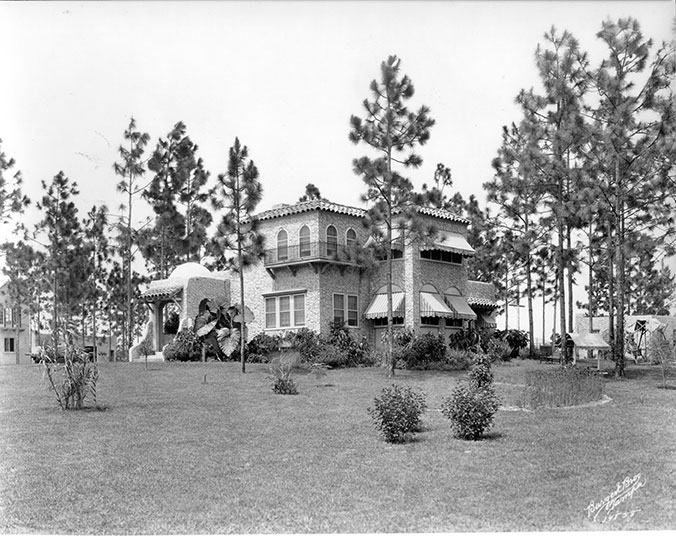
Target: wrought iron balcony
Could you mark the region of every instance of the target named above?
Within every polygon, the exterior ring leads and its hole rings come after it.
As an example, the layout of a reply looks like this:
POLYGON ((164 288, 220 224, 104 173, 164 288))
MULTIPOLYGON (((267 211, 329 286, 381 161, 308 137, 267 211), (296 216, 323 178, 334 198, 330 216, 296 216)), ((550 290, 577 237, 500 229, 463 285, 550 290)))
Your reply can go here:
POLYGON ((348 245, 331 242, 320 241, 318 242, 311 242, 270 249, 265 251, 264 262, 266 268, 289 266, 302 264, 323 263, 331 263, 352 266, 361 266, 356 256, 358 248, 356 245, 348 245))

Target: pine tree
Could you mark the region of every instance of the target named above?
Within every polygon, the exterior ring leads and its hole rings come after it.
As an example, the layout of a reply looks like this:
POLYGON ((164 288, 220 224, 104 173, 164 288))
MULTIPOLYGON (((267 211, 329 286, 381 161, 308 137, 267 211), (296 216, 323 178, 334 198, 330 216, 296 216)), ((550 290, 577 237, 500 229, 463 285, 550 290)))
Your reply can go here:
POLYGON ((321 195, 320 190, 312 183, 308 183, 305 188, 305 194, 299 198, 299 202, 302 202, 316 200, 321 200, 323 199, 321 195))
MULTIPOLYGON (((570 239, 573 228, 580 225, 577 213, 578 205, 572 195, 580 178, 580 152, 587 139, 588 129, 584 122, 582 114, 583 99, 589 86, 586 71, 588 62, 585 54, 581 52, 577 40, 566 30, 560 36, 553 27, 545 36, 546 47, 538 46, 535 56, 536 64, 544 89, 544 95, 539 95, 532 90, 528 91, 522 90, 517 98, 525 117, 518 128, 527 140, 538 144, 528 144, 529 169, 536 172, 541 181, 537 188, 542 195, 556 232, 556 263, 560 311, 559 322, 561 335, 565 337, 570 321, 566 322, 566 284, 565 271, 568 271, 569 301, 568 309, 570 318, 572 311, 572 301, 570 291, 574 269, 572 265, 575 258, 570 239)), ((568 362, 568 351, 565 346, 566 340, 561 339, 561 357, 563 362, 568 362)))
POLYGON ((36 227, 36 232, 42 239, 42 232, 46 235, 44 244, 48 252, 41 273, 48 281, 52 307, 52 338, 55 355, 59 344, 59 333, 67 329, 74 313, 80 313, 79 308, 83 295, 82 283, 86 280, 86 266, 84 262, 84 255, 81 225, 77 215, 79 211, 73 198, 79 194, 76 182, 71 183, 63 172, 59 172, 48 185, 43 179, 42 186, 44 194, 37 206, 43 213, 43 217, 36 227))
MULTIPOLYGON (((23 194, 22 187, 23 182, 21 172, 17 171, 13 174, 11 180, 5 177, 15 166, 15 159, 7 157, 0 147, 0 225, 5 225, 10 222, 11 216, 23 212, 24 208, 30 204, 28 197, 23 194)), ((0 145, 2 144, 2 139, 0 139, 0 145)))
POLYGON ((169 133, 166 140, 160 139, 148 163, 148 168, 156 174, 142 195, 151 205, 156 215, 155 228, 145 230, 141 236, 143 253, 147 262, 154 266, 161 279, 166 277, 168 267, 192 260, 200 261, 200 248, 205 245, 208 228, 212 221, 212 216, 204 205, 210 200, 210 192, 204 188, 210 174, 204 168, 203 160, 197 157, 198 148, 186 134, 186 125, 179 121, 169 133))
POLYGON ((652 232, 658 229, 673 231, 673 175, 674 153, 667 142, 673 137, 674 121, 674 97, 669 88, 674 74, 673 45, 663 44, 651 61, 652 40, 645 39, 636 20, 629 18, 616 21, 603 21, 601 30, 597 35, 607 46, 608 54, 597 70, 587 72, 598 95, 598 105, 590 108, 596 131, 588 156, 589 168, 594 168, 600 181, 598 193, 608 207, 611 218, 608 224, 609 240, 608 246, 610 299, 609 313, 615 322, 613 355, 616 377, 624 376, 625 359, 624 346, 626 303, 627 256, 628 252, 627 235, 630 230, 646 230, 652 232))
POLYGON ((133 220, 133 211, 135 199, 143 192, 146 186, 138 184, 145 173, 145 163, 143 159, 145 148, 150 138, 148 134, 136 130, 136 120, 132 117, 127 128, 124 133, 124 138, 128 147, 121 145, 119 151, 122 161, 113 165, 116 174, 123 178, 117 183, 117 191, 126 195, 127 200, 125 204, 121 205, 121 211, 127 214, 120 220, 119 229, 122 242, 120 251, 122 256, 126 295, 126 304, 123 309, 126 316, 122 342, 122 346, 125 351, 131 346, 134 321, 132 304, 134 299, 132 295, 133 291, 132 283, 133 279, 133 272, 132 268, 134 257, 133 249, 134 241, 138 236, 138 231, 134 229, 133 220))
POLYGON ((234 144, 229 150, 229 156, 227 173, 219 174, 214 207, 225 211, 217 230, 215 241, 212 245, 212 251, 217 257, 217 267, 231 269, 239 275, 240 289, 239 319, 234 322, 240 322, 240 357, 242 373, 245 373, 245 352, 247 313, 244 290, 244 270, 259 260, 263 253, 263 237, 258 230, 258 223, 252 214, 262 198, 262 186, 258 179, 259 175, 257 167, 249 157, 247 147, 242 145, 237 137, 234 144), (233 252, 229 258, 227 254, 233 252))
POLYGON ((363 201, 371 205, 367 211, 366 224, 371 230, 374 237, 382 239, 385 246, 387 271, 386 285, 387 291, 387 351, 390 368, 390 376, 394 376, 392 308, 392 265, 391 248, 394 229, 413 231, 416 226, 412 223, 413 211, 410 204, 413 192, 412 182, 396 170, 395 166, 418 168, 422 163, 422 158, 414 152, 415 148, 426 143, 430 135, 430 130, 435 122, 429 115, 429 107, 421 106, 416 113, 408 110, 406 103, 414 94, 414 87, 408 75, 400 76, 400 59, 391 55, 381 65, 380 80, 373 80, 370 85, 372 100, 363 100, 366 117, 351 116, 349 139, 355 144, 363 142, 374 151, 377 157, 364 156, 353 160, 354 173, 362 177, 367 189, 363 201))

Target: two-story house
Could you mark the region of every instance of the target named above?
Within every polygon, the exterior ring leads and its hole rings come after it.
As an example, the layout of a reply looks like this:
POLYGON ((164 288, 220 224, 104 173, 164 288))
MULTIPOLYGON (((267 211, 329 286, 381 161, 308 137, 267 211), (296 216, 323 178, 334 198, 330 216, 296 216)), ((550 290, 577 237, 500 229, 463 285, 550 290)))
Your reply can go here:
MULTIPOLYGON (((256 319, 249 326, 250 337, 259 332, 275 333, 306 328, 321 332, 327 331, 332 321, 342 321, 352 330, 368 336, 372 344, 379 348, 387 324, 386 261, 366 265, 357 248, 374 243, 362 223, 365 210, 321 200, 313 200, 289 205, 280 205, 257 216, 260 231, 265 237, 266 252, 262 262, 245 272, 245 298, 256 319)), ((418 332, 453 333, 470 326, 495 326, 491 312, 496 308, 494 285, 467 280, 467 263, 475 252, 466 239, 468 221, 442 210, 419 207, 419 219, 436 226, 439 233, 436 240, 423 244, 398 238, 392 242, 394 324, 399 327, 407 326, 418 332)), ((234 278, 230 280, 232 302, 239 298, 239 280, 234 278)))

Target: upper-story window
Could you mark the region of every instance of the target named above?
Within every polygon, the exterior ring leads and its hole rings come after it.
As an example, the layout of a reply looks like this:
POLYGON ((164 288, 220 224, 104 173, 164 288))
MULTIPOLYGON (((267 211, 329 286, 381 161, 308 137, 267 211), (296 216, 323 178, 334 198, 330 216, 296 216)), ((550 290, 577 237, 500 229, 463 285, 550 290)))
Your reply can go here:
POLYGON ((349 228, 346 232, 346 245, 348 248, 355 247, 357 244, 357 236, 355 231, 351 228, 349 228))
POLYGON ((277 239, 277 259, 281 261, 282 260, 288 260, 288 233, 283 229, 278 232, 277 239))
POLYGON ((326 230, 327 254, 327 256, 335 256, 337 253, 338 241, 338 237, 337 230, 334 225, 329 225, 326 230))
POLYGON ((310 229, 307 225, 303 225, 299 232, 299 253, 300 257, 306 257, 311 255, 310 233, 310 229))
POLYGON ((444 250, 434 249, 428 250, 421 250, 420 255, 421 258, 431 260, 450 263, 457 264, 462 264, 462 255, 444 250))

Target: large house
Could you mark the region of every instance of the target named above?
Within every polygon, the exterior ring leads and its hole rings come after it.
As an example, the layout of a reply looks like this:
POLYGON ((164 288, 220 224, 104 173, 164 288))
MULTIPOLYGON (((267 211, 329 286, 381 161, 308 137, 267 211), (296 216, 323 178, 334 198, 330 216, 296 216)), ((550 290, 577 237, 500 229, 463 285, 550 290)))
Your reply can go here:
MULTIPOLYGON (((273 334, 306 328, 319 332, 327 332, 332 322, 341 322, 354 332, 366 336, 375 348, 380 348, 387 324, 386 261, 380 260, 367 264, 363 252, 372 253, 376 243, 362 224, 366 210, 321 200, 314 200, 279 206, 256 216, 267 247, 261 262, 245 270, 245 303, 254 313, 254 321, 248 324, 249 337, 262 332, 273 334)), ((468 221, 442 210, 421 207, 417 210, 419 219, 438 230, 439 235, 423 244, 398 235, 390 245, 393 268, 392 298, 393 322, 397 328, 408 327, 419 333, 429 332, 447 335, 472 327, 496 327, 492 312, 497 308, 494 285, 467 280, 467 265, 475 251, 466 241, 468 221)), ((164 311, 172 305, 183 320, 193 320, 206 299, 220 297, 232 304, 239 304, 240 292, 238 275, 224 273, 213 273, 197 263, 186 263, 176 268, 169 278, 152 282, 141 297, 149 306, 152 315, 142 342, 158 352, 171 338, 163 327, 164 311)), ((130 360, 140 359, 139 344, 130 353, 130 360)))
MULTIPOLYGON (((363 223, 365 210, 321 200, 314 200, 279 206, 257 215, 260 231, 265 237, 266 252, 263 261, 245 273, 245 301, 256 317, 249 327, 250 337, 260 332, 273 333, 304 328, 325 333, 333 321, 344 322, 349 329, 367 336, 375 347, 379 347, 387 325, 386 262, 381 261, 370 267, 363 263, 358 248, 374 243, 363 223)), ((418 332, 430 332, 448 335, 462 328, 496 326, 491 314, 497 308, 494 285, 467 280, 467 265, 475 251, 466 241, 468 221, 443 210, 420 207, 417 211, 419 219, 439 230, 436 240, 423 244, 400 237, 394 239, 391 248, 393 263, 393 321, 396 327, 409 327, 418 332)), ((238 303, 239 279, 230 279, 231 302, 238 303)))

